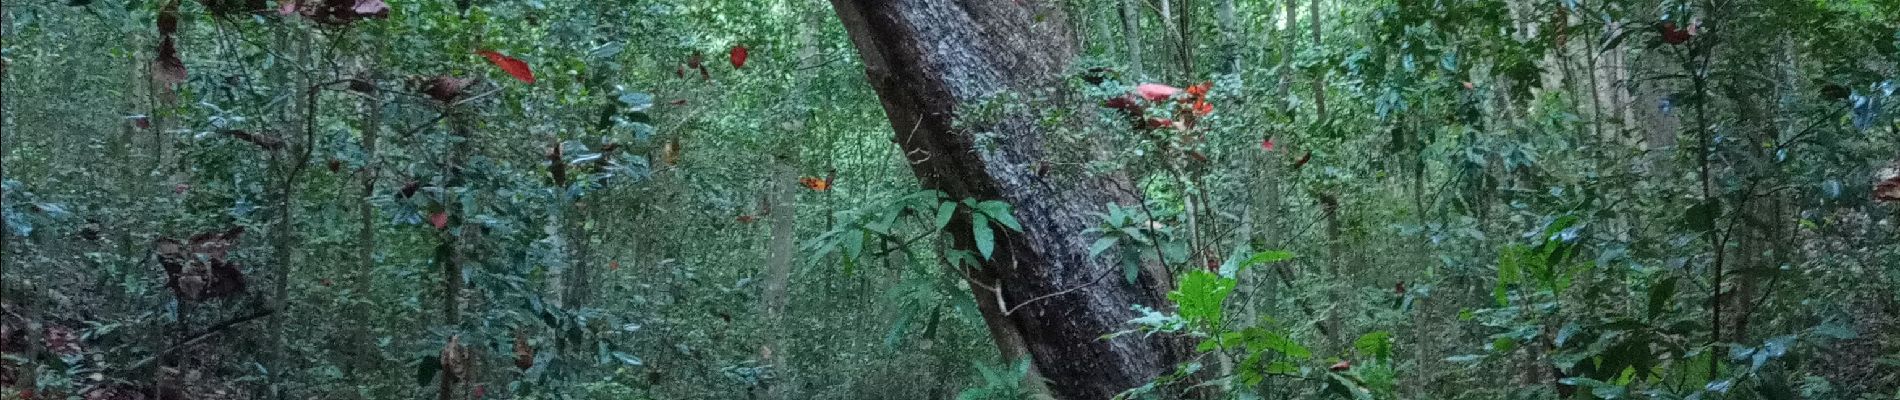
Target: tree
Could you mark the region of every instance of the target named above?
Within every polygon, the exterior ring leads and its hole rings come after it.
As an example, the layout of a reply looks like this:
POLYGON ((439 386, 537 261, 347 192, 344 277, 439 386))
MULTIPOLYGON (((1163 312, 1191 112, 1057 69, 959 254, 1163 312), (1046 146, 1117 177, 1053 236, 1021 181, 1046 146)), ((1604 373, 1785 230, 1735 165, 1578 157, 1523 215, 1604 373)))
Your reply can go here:
MULTIPOLYGON (((1170 287, 1168 276, 1143 276, 1135 285, 1111 280, 1084 290, 1024 303, 1038 297, 1088 285, 1112 266, 1090 258, 1084 232, 1096 219, 1089 213, 1108 203, 1138 201, 1132 194, 1112 192, 1110 188, 1127 187, 1127 177, 1118 173, 1058 179, 1039 174, 1035 166, 1045 151, 1047 129, 1023 107, 1004 107, 1001 117, 960 119, 971 105, 1007 93, 1035 96, 1060 95, 1045 88, 1055 87, 1076 52, 1062 10, 1049 3, 905 0, 833 0, 833 4, 863 62, 913 172, 925 187, 943 191, 953 198, 995 199, 1010 203, 1023 228, 1022 234, 1003 235, 992 258, 982 261, 970 279, 992 335, 1006 355, 1031 356, 1039 373, 1059 398, 1100 399, 1143 384, 1172 369, 1181 352, 1169 342, 1127 336, 1111 340, 1097 339, 1135 317, 1129 305, 1160 306, 1162 293, 1170 287), (1002 299, 990 299, 981 286, 1000 288, 1002 299), (1018 338, 1023 349, 1009 349, 1018 338)), ((974 243, 968 214, 955 219, 947 229, 963 249, 974 243)))

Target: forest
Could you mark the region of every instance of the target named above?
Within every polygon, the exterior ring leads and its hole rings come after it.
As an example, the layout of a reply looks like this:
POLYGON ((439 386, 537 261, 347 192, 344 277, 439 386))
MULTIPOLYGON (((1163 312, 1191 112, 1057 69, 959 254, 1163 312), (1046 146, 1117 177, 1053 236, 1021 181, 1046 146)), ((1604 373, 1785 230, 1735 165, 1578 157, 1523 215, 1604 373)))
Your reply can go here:
POLYGON ((1900 0, 3 0, 0 20, 0 400, 579 399, 1130 400, 1409 399, 1900 400, 1900 0))

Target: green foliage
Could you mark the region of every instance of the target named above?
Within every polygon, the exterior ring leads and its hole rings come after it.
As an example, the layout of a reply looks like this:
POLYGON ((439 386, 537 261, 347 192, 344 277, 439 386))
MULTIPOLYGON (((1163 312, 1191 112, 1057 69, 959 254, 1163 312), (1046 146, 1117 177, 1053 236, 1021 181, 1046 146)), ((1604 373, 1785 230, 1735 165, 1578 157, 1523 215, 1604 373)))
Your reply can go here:
POLYGON ((956 400, 1016 400, 1032 398, 1033 394, 1024 388, 1023 384, 1028 377, 1030 365, 1029 360, 1022 360, 1007 366, 995 366, 979 363, 973 363, 974 368, 978 371, 980 379, 980 386, 969 388, 957 393, 956 400))

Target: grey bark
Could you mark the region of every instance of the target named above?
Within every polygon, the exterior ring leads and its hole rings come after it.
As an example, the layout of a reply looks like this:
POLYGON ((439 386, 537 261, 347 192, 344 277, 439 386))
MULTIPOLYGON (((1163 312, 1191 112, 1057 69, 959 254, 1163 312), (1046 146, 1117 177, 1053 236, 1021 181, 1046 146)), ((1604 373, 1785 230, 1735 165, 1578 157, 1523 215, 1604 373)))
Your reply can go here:
MULTIPOLYGON (((1120 269, 1089 257, 1085 230, 1099 221, 1091 214, 1110 202, 1131 204, 1140 200, 1108 189, 1128 186, 1124 175, 1043 177, 1035 173, 1036 162, 1050 152, 1042 139, 1046 132, 1035 117, 1014 107, 993 118, 955 118, 966 104, 987 101, 1000 94, 1040 95, 1040 88, 1053 87, 1076 52, 1061 9, 1043 2, 956 0, 832 0, 833 5, 863 59, 871 85, 878 92, 901 147, 922 184, 957 198, 1001 199, 1011 204, 1025 231, 1000 232, 994 258, 983 262, 982 268, 997 275, 989 285, 1003 289, 1003 300, 1017 310, 1005 316, 989 309, 985 319, 998 340, 1017 334, 1051 389, 1061 399, 1102 399, 1143 384, 1171 370, 1184 352, 1172 342, 1129 335, 1110 340, 1100 340, 1101 335, 1122 330, 1135 315, 1130 305, 1163 306, 1157 289, 1165 287, 1169 277, 1144 275, 1134 286, 1117 279, 1036 302, 1017 303, 1093 283, 1095 277, 1120 269)), ((974 248, 968 215, 959 217, 946 228, 960 248, 974 248)))

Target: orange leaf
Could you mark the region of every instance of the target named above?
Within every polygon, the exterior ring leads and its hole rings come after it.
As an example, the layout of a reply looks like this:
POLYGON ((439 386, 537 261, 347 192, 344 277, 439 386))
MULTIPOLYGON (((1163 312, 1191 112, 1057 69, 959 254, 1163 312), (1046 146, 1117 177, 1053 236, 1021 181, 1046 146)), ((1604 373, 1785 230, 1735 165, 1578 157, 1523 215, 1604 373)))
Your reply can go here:
POLYGON ((1211 91, 1212 85, 1212 81, 1208 82, 1205 82, 1191 86, 1186 90, 1188 93, 1197 99, 1203 98, 1211 91))
POLYGON ((1193 106, 1194 112, 1198 115, 1204 116, 1214 111, 1213 106, 1209 103, 1203 100, 1196 100, 1193 106))
POLYGON ((532 71, 528 64, 520 60, 492 51, 485 50, 477 53, 487 58, 494 64, 518 80, 528 84, 533 84, 536 80, 532 71))
POLYGON ((731 63, 735 69, 742 68, 745 64, 749 56, 749 51, 747 47, 743 45, 739 45, 732 48, 729 52, 729 56, 731 63))
POLYGON ((812 177, 803 177, 799 179, 801 184, 809 189, 817 191, 828 191, 831 187, 831 183, 828 181, 820 178, 812 177))

